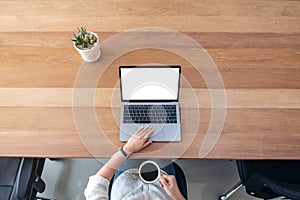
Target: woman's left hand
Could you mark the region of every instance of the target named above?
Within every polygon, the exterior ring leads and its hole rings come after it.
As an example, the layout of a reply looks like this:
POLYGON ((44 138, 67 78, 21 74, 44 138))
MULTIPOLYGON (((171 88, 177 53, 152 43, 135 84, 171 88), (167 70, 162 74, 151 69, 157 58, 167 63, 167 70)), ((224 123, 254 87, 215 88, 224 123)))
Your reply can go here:
POLYGON ((152 143, 152 141, 148 141, 148 139, 151 135, 153 132, 153 128, 149 126, 145 127, 142 127, 135 132, 123 147, 124 151, 128 154, 134 153, 139 151, 146 147, 152 143))

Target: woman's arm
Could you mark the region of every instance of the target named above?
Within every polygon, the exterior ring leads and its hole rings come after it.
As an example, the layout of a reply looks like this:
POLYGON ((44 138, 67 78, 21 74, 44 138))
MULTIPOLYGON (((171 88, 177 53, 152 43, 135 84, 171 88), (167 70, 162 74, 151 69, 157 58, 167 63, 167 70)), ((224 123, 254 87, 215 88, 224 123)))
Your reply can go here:
MULTIPOLYGON (((109 182, 112 178, 116 170, 126 158, 119 150, 112 157, 97 173, 96 175, 90 177, 87 187, 85 190, 84 194, 87 200, 108 199, 108 190, 109 182)), ((150 127, 142 127, 132 136, 124 146, 123 149, 127 155, 131 155, 131 154, 139 151, 147 146, 151 144, 151 141, 147 141, 150 136, 153 132, 153 129, 150 127)))
MULTIPOLYGON (((139 151, 151 144, 151 141, 147 141, 153 132, 153 131, 152 127, 148 126, 146 128, 142 127, 133 135, 131 137, 125 145, 124 145, 123 149, 127 155, 131 155, 131 154, 139 151)), ((111 180, 115 172, 126 158, 120 151, 117 151, 112 157, 97 173, 97 175, 98 175, 107 179, 107 180, 111 180)))
POLYGON ((163 187, 169 196, 173 198, 173 200, 185 200, 184 196, 181 193, 178 187, 175 176, 173 175, 168 175, 164 174, 159 177, 160 181, 161 187, 163 187))

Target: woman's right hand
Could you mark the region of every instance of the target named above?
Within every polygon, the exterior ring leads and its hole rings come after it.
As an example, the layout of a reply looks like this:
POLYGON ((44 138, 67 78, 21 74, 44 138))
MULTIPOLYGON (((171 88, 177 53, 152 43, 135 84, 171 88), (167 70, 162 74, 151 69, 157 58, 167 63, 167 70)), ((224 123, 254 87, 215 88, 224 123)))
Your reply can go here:
POLYGON ((169 196, 173 198, 175 200, 185 200, 185 199, 181 193, 178 187, 175 176, 174 175, 170 175, 162 174, 159 179, 161 184, 161 187, 163 187, 169 196))

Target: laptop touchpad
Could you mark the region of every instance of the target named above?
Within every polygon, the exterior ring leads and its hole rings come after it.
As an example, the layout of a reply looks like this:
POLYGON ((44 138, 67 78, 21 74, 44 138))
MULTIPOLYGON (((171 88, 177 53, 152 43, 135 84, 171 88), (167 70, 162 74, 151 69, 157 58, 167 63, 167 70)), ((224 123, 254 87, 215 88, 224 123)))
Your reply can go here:
POLYGON ((153 129, 153 133, 150 138, 150 140, 153 140, 158 141, 163 139, 165 134, 165 129, 163 125, 152 125, 153 129))

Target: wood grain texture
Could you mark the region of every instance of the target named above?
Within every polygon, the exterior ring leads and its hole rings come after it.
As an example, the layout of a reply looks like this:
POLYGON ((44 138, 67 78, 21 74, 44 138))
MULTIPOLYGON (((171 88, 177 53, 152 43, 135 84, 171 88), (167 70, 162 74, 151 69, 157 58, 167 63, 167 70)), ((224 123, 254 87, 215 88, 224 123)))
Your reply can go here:
MULTIPOLYGON (((73 105, 73 89, 69 88, 0 88, 0 106, 11 107, 51 107, 70 107, 74 106, 87 107, 91 106, 88 101, 78 105, 73 105)), ((226 108, 291 108, 300 109, 300 89, 226 89, 226 108)), ((211 108, 211 97, 208 89, 190 88, 180 88, 180 107, 185 108, 211 108)), ((96 90, 92 88, 84 88, 76 89, 84 92, 92 92, 94 95, 94 102, 93 107, 115 107, 120 108, 120 91, 119 86, 115 88, 97 88, 96 90)), ((215 91, 213 88, 211 91, 215 91)))
POLYGON ((72 30, 77 26, 88 23, 89 28, 98 31, 122 31, 128 29, 143 27, 163 27, 183 31, 220 32, 259 32, 294 33, 299 31, 299 1, 254 1, 249 0, 242 3, 238 1, 214 0, 216 1, 201 1, 193 0, 183 2, 179 0, 172 2, 166 1, 162 2, 158 0, 152 2, 120 1, 113 1, 103 2, 90 0, 85 2, 68 0, 70 1, 25 2, 21 1, 1 1, 1 14, 0 19, 2 23, 2 30, 21 31, 68 31, 72 30))
MULTIPOLYGON (((85 125, 89 126, 86 132, 82 132, 76 133, 71 108, 43 108, 39 107, 29 108, 13 108, 1 107, 1 113, 6 113, 6 117, 1 119, 0 124, 5 124, 5 131, 1 131, 1 142, 5 148, 1 149, 1 154, 7 154, 8 150, 15 153, 21 149, 24 156, 29 156, 36 152, 34 155, 41 155, 49 156, 53 153, 56 153, 51 156, 60 157, 87 157, 89 156, 84 148, 97 148, 92 155, 98 157, 108 157, 119 146, 123 144, 118 141, 118 121, 112 117, 112 112, 111 108, 96 108, 97 116, 98 120, 102 127, 102 132, 98 132, 98 127, 91 128, 88 124, 88 118, 85 125), (15 137, 17 137, 22 137, 22 142, 16 144, 13 148, 9 148, 9 141, 19 140, 15 137), (30 147, 33 143, 33 140, 39 140, 39 143, 30 147), (40 143, 45 144, 42 150, 40 143), (80 143, 85 145, 83 148, 80 143), (78 155, 79 150, 82 152, 78 155)), ((208 157, 215 158, 231 158, 233 155, 236 159, 245 157, 250 158, 278 158, 285 157, 289 159, 295 159, 300 149, 298 133, 300 129, 299 117, 300 113, 299 109, 227 109, 227 115, 224 128, 216 146, 208 157), (275 148, 277 154, 272 155, 275 148), (274 145, 280 147, 280 149, 276 149, 274 145), (246 144, 242 141, 247 140, 246 144)), ((190 124, 192 108, 186 108, 182 110, 182 142, 173 144, 163 143, 158 143, 143 152, 154 152, 167 145, 178 150, 188 147, 182 157, 194 158, 199 155, 199 150, 201 146, 210 121, 210 109, 199 109, 201 119, 199 123, 199 129, 191 129, 190 124), (188 144, 193 137, 193 145, 188 144)), ((160 151, 158 156, 162 157, 175 157, 177 153, 168 151, 160 151)))
MULTIPOLYGON (((179 143, 155 143, 134 157, 176 158, 179 154, 182 158, 202 158, 199 153, 204 144, 213 143, 214 137, 206 137, 213 111, 210 95, 205 80, 186 59, 170 52, 154 49, 144 49, 133 51, 121 56, 110 64, 97 83, 95 91, 95 108, 84 102, 72 108, 74 83, 83 60, 70 43, 71 32, 82 25, 99 34, 101 43, 121 32, 129 29, 147 27, 159 27, 173 29, 181 32, 199 42, 212 59, 223 79, 226 95, 226 114, 225 123, 220 136, 216 132, 217 142, 205 158, 226 159, 300 159, 300 1, 288 0, 284 1, 262 0, 228 1, 224 0, 202 1, 193 0, 187 1, 138 1, 132 0, 116 1, 77 0, 57 1, 12 1, 0 0, 0 156, 57 157, 109 157, 123 144, 118 141, 120 103, 118 85, 118 65, 136 65, 149 63, 178 64, 182 66, 182 82, 180 96, 183 140, 179 143), (93 112, 100 127, 91 125, 92 117, 89 113, 93 112), (82 121, 77 121, 74 110, 82 114, 82 121)), ((102 60, 114 56, 104 47, 102 60)), ((90 66, 89 74, 97 74, 100 66, 90 66)), ((174 44, 167 48, 193 48, 186 45, 180 46, 174 44)), ((207 66, 202 66, 202 71, 211 72, 215 70, 207 66)), ((218 85, 213 85, 208 88, 214 91, 220 90, 218 85)), ((93 92, 88 86, 83 86, 82 91, 93 92)))
MULTIPOLYGON (((299 88, 300 73, 298 69, 298 64, 300 61, 299 49, 287 49, 281 50, 265 49, 208 49, 208 53, 215 62, 222 76, 226 88, 299 88)), ((70 44, 69 48, 37 47, 27 47, 24 53, 24 47, 0 48, 0 57, 2 61, 0 64, 0 86, 5 87, 72 87, 81 63, 80 57, 70 44), (22 69, 20 70, 19 62, 22 62, 22 69)), ((192 78, 196 72, 192 65, 182 58, 169 52, 158 50, 138 50, 127 54, 114 61, 106 71, 107 76, 103 76, 99 84, 100 87, 114 87, 118 80, 118 66, 126 64, 133 65, 148 63, 157 63, 166 64, 175 63, 184 66, 183 71, 183 76, 187 78, 193 87, 207 88, 204 82, 200 75, 197 80, 192 78)))

